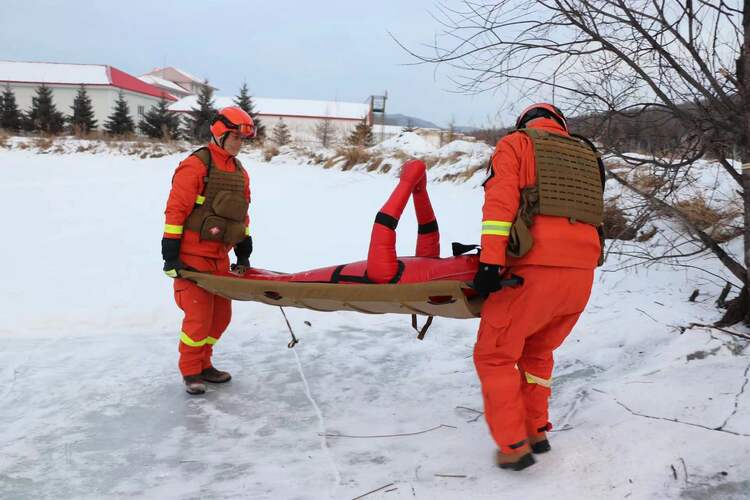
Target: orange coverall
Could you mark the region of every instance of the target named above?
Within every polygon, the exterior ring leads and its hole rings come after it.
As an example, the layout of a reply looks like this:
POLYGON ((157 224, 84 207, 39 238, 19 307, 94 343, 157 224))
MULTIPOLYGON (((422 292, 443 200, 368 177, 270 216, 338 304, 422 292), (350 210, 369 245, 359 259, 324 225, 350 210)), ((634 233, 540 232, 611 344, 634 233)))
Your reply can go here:
MULTIPOLYGON (((166 220, 164 237, 181 239, 180 260, 187 266, 201 272, 225 272, 229 270, 229 252, 233 246, 215 241, 201 241, 197 232, 183 229, 184 223, 195 206, 197 197, 204 191, 204 179, 207 175, 207 167, 196 157, 192 155, 180 163, 175 172, 165 212, 166 220)), ((211 361, 213 346, 220 338, 231 320, 231 301, 207 292, 190 281, 178 278, 174 280, 174 294, 176 303, 184 313, 179 346, 179 367, 183 376, 195 375, 212 366, 211 361)), ((234 158, 216 144, 208 144, 214 168, 231 172, 236 170, 234 158)), ((250 180, 245 171, 245 198, 250 201, 250 180)), ((244 223, 249 226, 249 216, 244 223)))
MULTIPOLYGON (((504 136, 498 143, 491 162, 493 174, 485 184, 481 262, 510 268, 512 273, 522 276, 525 281, 521 287, 505 289, 490 295, 483 305, 477 341, 474 350, 474 361, 482 387, 486 419, 491 433, 502 453, 510 453, 530 436, 551 428, 548 419, 548 405, 553 367, 553 352, 569 334, 588 301, 593 281, 593 272, 600 254, 600 245, 596 228, 584 223, 571 223, 568 218, 536 215, 531 230, 534 241, 532 249, 523 257, 516 259, 506 255, 508 232, 519 208, 521 189, 536 184, 536 167, 532 140, 522 132, 504 136)), ((541 118, 532 121, 529 127, 564 135, 568 135, 554 120, 541 118)))

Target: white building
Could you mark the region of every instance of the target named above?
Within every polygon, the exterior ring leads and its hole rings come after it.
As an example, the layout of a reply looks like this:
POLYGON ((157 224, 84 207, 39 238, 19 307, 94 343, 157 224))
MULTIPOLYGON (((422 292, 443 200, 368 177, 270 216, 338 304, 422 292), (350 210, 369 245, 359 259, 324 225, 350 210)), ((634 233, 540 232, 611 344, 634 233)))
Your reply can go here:
MULTIPOLYGON (((370 103, 352 103, 348 102, 266 98, 254 97, 253 101, 255 110, 266 129, 266 134, 270 136, 275 125, 282 120, 288 127, 294 141, 305 144, 319 144, 319 139, 316 130, 321 124, 328 122, 331 128, 332 144, 343 141, 360 122, 364 121, 369 124, 373 123, 370 103)), ((198 107, 196 96, 187 96, 169 106, 172 111, 186 113, 198 107)), ((232 97, 215 97, 214 106, 218 109, 235 105, 232 97)))
POLYGON ((176 96, 109 65, 0 61, 0 91, 8 85, 14 93, 19 109, 25 111, 29 110, 38 87, 43 84, 52 90, 54 102, 59 112, 69 116, 74 99, 81 85, 84 85, 91 100, 98 125, 100 130, 114 108, 119 92, 123 92, 133 118, 136 123, 149 108, 157 104, 163 98, 169 101, 177 101, 176 96))

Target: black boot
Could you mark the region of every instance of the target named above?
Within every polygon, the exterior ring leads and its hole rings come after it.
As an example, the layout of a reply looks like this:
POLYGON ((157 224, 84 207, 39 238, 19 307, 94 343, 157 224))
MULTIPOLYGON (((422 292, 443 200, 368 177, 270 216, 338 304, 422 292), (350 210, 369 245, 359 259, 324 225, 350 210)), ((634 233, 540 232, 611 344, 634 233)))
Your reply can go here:
POLYGON ((204 394, 206 391, 206 386, 202 379, 200 375, 192 375, 183 377, 186 389, 189 394, 195 395, 204 394))

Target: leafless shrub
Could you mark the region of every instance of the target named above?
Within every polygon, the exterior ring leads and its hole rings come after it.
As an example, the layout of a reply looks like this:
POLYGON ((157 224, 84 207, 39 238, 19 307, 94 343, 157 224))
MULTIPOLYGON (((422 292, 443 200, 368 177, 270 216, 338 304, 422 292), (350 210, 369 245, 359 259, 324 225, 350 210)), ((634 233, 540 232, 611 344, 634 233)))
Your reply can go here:
POLYGON ((663 188, 669 181, 662 175, 659 175, 652 171, 647 171, 636 169, 632 182, 638 188, 648 192, 654 192, 663 188))
POLYGON ((610 239, 615 239, 628 241, 636 238, 639 228, 635 227, 630 223, 623 210, 618 205, 615 199, 605 201, 604 210, 604 230, 605 238, 610 239))
MULTIPOLYGON (((746 248, 740 260, 728 253, 710 233, 716 225, 702 229, 693 222, 705 225, 713 216, 692 205, 674 205, 682 180, 677 173, 690 168, 700 159, 717 158, 725 173, 745 194, 745 212, 750 209, 750 190, 744 189, 743 173, 730 161, 738 157, 742 163, 750 162, 750 129, 742 124, 747 123, 750 106, 750 3, 718 0, 667 0, 653 1, 593 0, 498 0, 490 2, 467 0, 455 6, 439 6, 435 16, 443 29, 422 53, 403 47, 421 62, 448 65, 459 72, 452 78, 461 92, 473 93, 511 87, 521 92, 518 109, 529 101, 550 100, 578 119, 570 122, 600 144, 602 152, 631 166, 652 168, 655 176, 639 180, 640 187, 626 177, 610 172, 613 179, 637 193, 652 209, 664 212, 687 227, 684 237, 693 245, 712 252, 729 273, 746 285, 750 285, 750 248, 746 248), (659 186, 660 178, 670 179, 665 186, 659 186), (634 156, 633 149, 645 154, 634 156)), ((750 293, 744 293, 742 316, 750 322, 750 293)), ((744 227, 746 245, 750 240, 750 227, 744 227)), ((613 227, 617 227, 617 215, 611 212, 613 227)), ((691 256, 695 253, 676 252, 678 256, 691 256)))

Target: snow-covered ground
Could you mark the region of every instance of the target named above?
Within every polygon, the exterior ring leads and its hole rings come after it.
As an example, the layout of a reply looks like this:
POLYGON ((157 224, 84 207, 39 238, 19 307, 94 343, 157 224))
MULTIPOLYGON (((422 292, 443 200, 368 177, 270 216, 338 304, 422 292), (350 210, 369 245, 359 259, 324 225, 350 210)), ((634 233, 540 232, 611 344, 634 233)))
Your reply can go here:
MULTIPOLYGON (((255 303, 234 303, 234 320, 216 350, 215 364, 235 375, 229 385, 212 387, 203 398, 186 395, 176 366, 180 313, 172 299, 171 281, 161 273, 160 242, 169 179, 180 155, 151 158, 103 153, 36 154, 32 151, 0 150, 0 194, 5 210, 0 258, 3 265, 0 293, 0 499, 203 498, 342 499, 363 496, 368 499, 575 499, 750 498, 750 362, 745 342, 714 330, 693 328, 681 333, 679 328, 692 322, 709 323, 719 317, 713 303, 724 282, 696 268, 723 275, 716 261, 706 256, 680 272, 666 267, 610 272, 620 264, 613 258, 598 272, 590 307, 558 354, 552 404, 552 452, 538 457, 538 464, 520 473, 501 471, 492 464, 493 444, 481 415, 481 396, 471 357, 478 321, 437 319, 423 342, 416 340, 407 317, 286 310, 301 344, 287 350, 288 333, 280 310, 255 303), (695 303, 686 300, 695 287, 702 291, 695 303)), ((395 184, 393 176, 358 171, 342 172, 299 163, 285 154, 266 164, 255 154, 242 158, 252 177, 253 266, 285 271, 295 271, 365 258, 373 217, 395 184)), ((430 191, 441 229, 444 256, 453 242, 478 243, 482 194, 471 183, 430 183, 430 191)), ((399 226, 399 254, 412 255, 417 223, 409 212, 399 226)))

